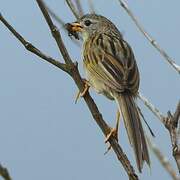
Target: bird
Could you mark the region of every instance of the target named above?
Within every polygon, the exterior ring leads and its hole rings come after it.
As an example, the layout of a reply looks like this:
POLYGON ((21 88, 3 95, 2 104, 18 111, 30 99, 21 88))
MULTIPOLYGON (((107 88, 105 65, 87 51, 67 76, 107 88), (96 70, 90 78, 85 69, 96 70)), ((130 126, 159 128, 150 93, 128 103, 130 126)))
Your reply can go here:
MULTIPOLYGON (((83 41, 82 53, 83 55, 83 66, 86 74, 87 84, 97 92, 97 93, 102 94, 106 97, 111 100, 115 100, 118 106, 118 112, 122 115, 129 141, 134 151, 136 162, 139 172, 142 172, 143 165, 145 161, 150 167, 150 160, 147 143, 141 121, 140 114, 136 101, 137 96, 139 88, 140 80, 140 76, 138 68, 133 51, 130 45, 124 39, 121 33, 115 25, 107 18, 101 15, 95 14, 86 14, 81 17, 74 22, 70 23, 71 29, 71 33, 74 33, 77 37, 76 33, 81 34, 83 41)), ((119 119, 117 117, 116 128, 111 128, 111 132, 107 135, 106 142, 114 135, 117 139, 118 133, 119 119)), ((83 91, 84 95, 88 87, 83 91)))

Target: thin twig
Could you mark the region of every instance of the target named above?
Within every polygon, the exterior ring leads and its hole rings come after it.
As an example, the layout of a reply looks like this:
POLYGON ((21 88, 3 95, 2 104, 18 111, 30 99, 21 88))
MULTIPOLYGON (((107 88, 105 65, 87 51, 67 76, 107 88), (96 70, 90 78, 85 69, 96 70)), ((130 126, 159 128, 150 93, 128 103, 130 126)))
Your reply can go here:
POLYGON ((165 118, 159 110, 145 97, 142 95, 143 94, 139 92, 138 96, 142 101, 150 110, 150 112, 151 110, 153 114, 164 124, 164 118, 165 118))
POLYGON ((95 13, 96 11, 92 0, 88 0, 89 7, 90 13, 95 13))
MULTIPOLYGON (((52 9, 46 4, 45 5, 50 15, 63 27, 64 27, 65 23, 52 9)), ((43 2, 45 3, 44 0, 43 2)))
POLYGON ((66 0, 66 2, 69 7, 76 18, 79 19, 80 17, 80 16, 77 11, 75 6, 74 5, 71 0, 66 0))
POLYGON ((178 127, 178 124, 180 120, 179 117, 180 119, 180 101, 179 101, 175 112, 174 115, 174 121, 173 119, 174 123, 174 126, 177 127, 178 127))
POLYGON ((56 66, 62 70, 68 73, 69 73, 69 69, 67 65, 59 62, 59 61, 56 60, 51 57, 46 55, 43 53, 33 45, 27 41, 12 27, 5 19, 2 15, 1 13, 0 15, 0 20, 10 31, 24 46, 27 50, 35 54, 41 58, 52 64, 56 66))
MULTIPOLYGON (((60 34, 55 27, 44 5, 42 0, 36 0, 48 24, 51 30, 53 37, 54 37, 59 48, 65 61, 68 68, 68 72, 71 76, 75 82, 81 92, 82 92, 84 88, 84 84, 77 67, 77 63, 73 63, 65 47, 61 38, 60 34)), ((128 174, 130 180, 138 180, 138 176, 135 173, 134 169, 131 164, 127 157, 120 146, 117 141, 114 137, 109 138, 109 142, 111 145, 119 160, 128 174)), ((85 93, 87 94, 83 97, 94 119, 99 126, 103 132, 105 136, 110 132, 109 126, 107 125, 98 109, 98 108, 89 93, 85 93)), ((10 26, 8 22, 3 18, 1 14, 0 15, 0 21, 2 21, 6 27, 10 30, 17 39, 24 45, 28 44, 27 48, 28 47, 34 47, 30 51, 35 54, 43 58, 47 61, 58 67, 63 70, 64 69, 60 66, 63 65, 65 64, 56 65, 56 64, 53 59, 53 63, 47 58, 39 52, 39 50, 29 43, 27 43, 21 35, 15 31, 15 29, 10 26)), ((26 49, 29 50, 29 48, 26 49)))
POLYGON ((80 0, 75 0, 75 3, 77 8, 79 12, 79 15, 81 16, 85 15, 84 14, 81 2, 80 0))
POLYGON ((129 8, 127 4, 124 0, 118 0, 120 4, 125 10, 131 18, 136 25, 140 31, 146 38, 159 52, 170 65, 180 74, 180 66, 176 64, 174 60, 165 52, 166 51, 162 49, 155 39, 150 36, 145 30, 141 24, 140 24, 138 20, 129 8))
POLYGON ((0 176, 4 178, 4 180, 12 180, 8 171, 7 168, 3 167, 0 163, 0 176))
POLYGON ((173 179, 174 180, 180 180, 180 176, 177 175, 175 171, 172 167, 172 166, 168 160, 167 156, 166 158, 165 156, 159 149, 157 145, 151 141, 151 140, 147 135, 146 137, 147 141, 149 145, 149 146, 160 162, 165 169, 171 176, 173 179))

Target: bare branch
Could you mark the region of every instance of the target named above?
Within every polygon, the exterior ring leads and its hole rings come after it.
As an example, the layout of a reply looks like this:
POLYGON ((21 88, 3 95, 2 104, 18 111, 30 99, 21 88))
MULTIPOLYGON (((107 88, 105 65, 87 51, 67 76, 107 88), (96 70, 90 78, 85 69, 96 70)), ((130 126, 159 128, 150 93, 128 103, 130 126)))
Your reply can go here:
POLYGON ((125 10, 131 18, 136 25, 140 31, 146 38, 159 52, 170 65, 180 74, 180 66, 176 64, 174 60, 165 52, 166 51, 162 49, 155 39, 150 36, 145 30, 141 24, 139 23, 138 19, 137 19, 129 8, 127 4, 124 0, 118 0, 120 4, 125 10))
POLYGON ((10 31, 24 46, 27 50, 35 54, 41 58, 52 64, 56 66, 62 70, 68 73, 69 73, 69 68, 66 64, 60 63, 60 62, 56 60, 51 57, 48 56, 43 53, 38 49, 30 43, 23 38, 12 26, 8 23, 2 15, 1 13, 0 16, 0 20, 10 31))
POLYGON ((12 180, 7 169, 8 168, 3 167, 0 163, 0 177, 1 175, 4 179, 5 180, 12 180))
POLYGON ((79 15, 82 16, 83 16, 84 12, 83 11, 82 5, 80 0, 75 0, 75 3, 79 12, 79 15))
POLYGON ((172 167, 172 166, 168 160, 168 158, 164 156, 162 152, 161 152, 156 144, 152 142, 150 138, 147 136, 146 137, 146 138, 151 149, 154 153, 162 165, 165 169, 171 176, 173 179, 174 180, 180 180, 180 176, 177 175, 175 171, 172 167))
POLYGON ((75 7, 71 0, 66 0, 66 2, 69 7, 76 18, 79 19, 80 17, 80 16, 75 7))

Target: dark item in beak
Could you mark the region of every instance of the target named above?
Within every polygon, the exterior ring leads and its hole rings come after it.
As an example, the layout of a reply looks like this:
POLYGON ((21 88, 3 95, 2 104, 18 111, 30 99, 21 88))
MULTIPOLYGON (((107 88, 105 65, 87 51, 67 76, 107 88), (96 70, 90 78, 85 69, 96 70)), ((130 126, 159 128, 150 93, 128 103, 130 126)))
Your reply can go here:
POLYGON ((77 23, 71 23, 73 24, 68 23, 64 25, 66 26, 65 27, 68 32, 68 34, 71 38, 72 35, 74 38, 79 40, 78 32, 81 31, 82 27, 77 23))
POLYGON ((69 37, 73 36, 74 38, 79 40, 79 37, 77 32, 75 31, 73 31, 72 25, 70 23, 66 23, 68 24, 65 24, 65 27, 68 32, 68 36, 71 36, 69 37))

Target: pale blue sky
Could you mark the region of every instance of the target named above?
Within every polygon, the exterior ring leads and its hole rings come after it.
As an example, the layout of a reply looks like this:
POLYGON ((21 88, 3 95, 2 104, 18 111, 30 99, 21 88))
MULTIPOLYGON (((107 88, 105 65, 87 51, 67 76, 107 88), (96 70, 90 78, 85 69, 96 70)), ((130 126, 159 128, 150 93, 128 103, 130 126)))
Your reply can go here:
MULTIPOLYGON (((70 77, 58 69, 47 63, 42 61, 34 55, 26 51, 24 48, 0 22, 0 50, 1 54, 0 63, 0 140, 1 144, 0 153, 0 162, 8 168, 14 180, 47 180, 51 179, 82 180, 101 179, 105 180, 114 179, 127 179, 126 174, 117 160, 113 152, 105 156, 106 146, 101 132, 92 118, 82 99, 75 106, 74 99, 77 89, 70 77)), ((141 74, 141 83, 140 90, 147 97, 164 113, 170 110, 174 110, 179 98, 180 87, 179 84, 179 75, 170 67, 153 47, 149 43, 137 29, 133 22, 126 13, 119 5, 117 0, 111 1, 100 0, 94 2, 98 13, 110 18, 124 35, 124 37, 131 45, 134 51, 141 74)), ((180 64, 179 41, 180 23, 179 19, 180 13, 179 9, 180 3, 178 0, 172 1, 152 0, 150 1, 129 1, 129 5, 140 21, 151 34, 178 64, 180 64)), ((11 0, 1 0, 0 11, 13 26, 29 41, 46 53, 60 60, 62 60, 54 41, 35 1, 11 0)), ((176 170, 174 161, 171 155, 171 148, 168 133, 155 116, 145 107, 141 104, 142 110, 149 124, 154 131, 156 136, 155 141, 170 160, 176 170)), ((115 120, 116 105, 102 96, 91 91, 93 96, 105 118, 113 127, 115 120)), ((163 180, 168 180, 171 178, 164 170, 154 155, 150 152, 151 156, 152 166, 151 173, 146 166, 139 178, 149 180, 160 176, 163 180)), ((64 0, 46 0, 50 7, 62 18, 67 22, 73 21, 74 19, 64 0)), ((73 59, 79 62, 82 74, 80 50, 76 47, 59 25, 59 28, 62 33, 64 41, 73 59)), ((133 150, 129 146, 123 123, 120 128, 120 135, 119 140, 134 165, 133 150)), ((88 12, 87 1, 83 1, 86 12, 88 12)))

